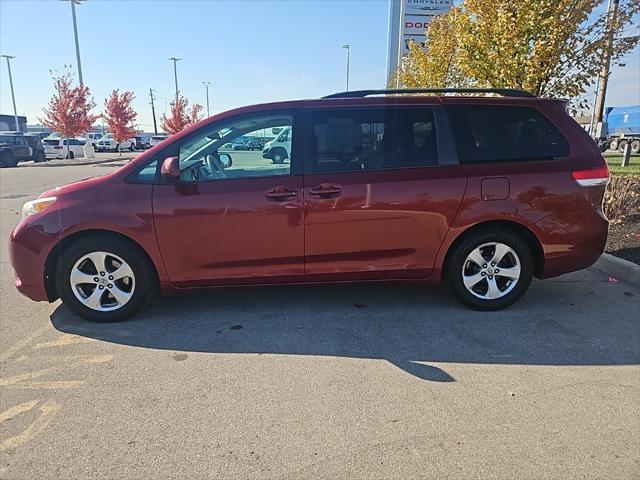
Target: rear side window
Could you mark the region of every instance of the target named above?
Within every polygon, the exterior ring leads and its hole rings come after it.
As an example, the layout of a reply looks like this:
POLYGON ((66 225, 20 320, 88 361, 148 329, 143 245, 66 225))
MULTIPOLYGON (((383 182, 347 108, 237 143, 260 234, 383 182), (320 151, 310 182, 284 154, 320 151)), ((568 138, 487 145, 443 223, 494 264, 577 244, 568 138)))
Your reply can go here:
POLYGON ((523 106, 456 105, 447 107, 447 111, 453 131, 459 157, 462 163, 474 163, 499 161, 544 160, 567 156, 569 152, 569 144, 556 127, 539 111, 534 108, 523 106))
POLYGON ((388 169, 414 167, 432 166, 437 164, 437 146, 433 108, 406 109, 394 108, 373 108, 369 109, 314 111, 312 117, 314 149, 312 167, 314 172, 323 172, 388 169))

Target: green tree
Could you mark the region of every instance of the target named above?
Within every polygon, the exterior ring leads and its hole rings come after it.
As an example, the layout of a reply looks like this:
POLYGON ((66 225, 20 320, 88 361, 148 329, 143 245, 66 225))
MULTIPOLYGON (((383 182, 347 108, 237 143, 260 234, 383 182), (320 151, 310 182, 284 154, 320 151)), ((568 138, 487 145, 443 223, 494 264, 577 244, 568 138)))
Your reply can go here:
POLYGON ((525 89, 538 96, 561 97, 576 99, 595 81, 602 64, 607 45, 608 28, 613 34, 612 62, 618 59, 638 45, 639 35, 625 36, 634 16, 640 12, 640 1, 622 0, 615 20, 606 25, 606 0, 465 0, 460 6, 452 8, 448 14, 435 18, 427 31, 428 51, 424 51, 416 44, 411 45, 409 54, 397 74, 405 87, 504 87, 525 89))

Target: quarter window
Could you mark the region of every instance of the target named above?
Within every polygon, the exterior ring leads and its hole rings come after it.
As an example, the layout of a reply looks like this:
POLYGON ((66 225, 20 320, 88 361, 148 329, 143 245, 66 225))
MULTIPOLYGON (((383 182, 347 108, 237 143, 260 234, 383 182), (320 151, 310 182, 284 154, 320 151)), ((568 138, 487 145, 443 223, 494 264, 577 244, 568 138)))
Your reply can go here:
POLYGON ((462 163, 477 163, 481 162, 546 159, 566 156, 569 152, 569 146, 566 140, 554 125, 539 111, 531 107, 519 106, 490 106, 486 105, 468 106, 455 105, 446 107, 450 119, 459 156, 462 163))
POLYGON ((437 145, 433 108, 406 109, 386 108, 343 111, 315 111, 312 118, 314 140, 313 171, 318 172, 390 169, 432 166, 437 164, 437 145))

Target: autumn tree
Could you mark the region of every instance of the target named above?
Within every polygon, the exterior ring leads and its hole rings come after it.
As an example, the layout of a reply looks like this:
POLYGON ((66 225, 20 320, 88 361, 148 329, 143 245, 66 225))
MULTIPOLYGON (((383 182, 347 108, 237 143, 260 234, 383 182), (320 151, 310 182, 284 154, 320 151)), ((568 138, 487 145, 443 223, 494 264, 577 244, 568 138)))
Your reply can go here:
POLYGON ((201 112, 203 108, 201 105, 197 104, 192 105, 190 109, 188 107, 189 103, 187 99, 178 93, 177 100, 172 103, 171 106, 170 116, 163 115, 161 118, 161 127, 167 134, 172 135, 197 122, 202 118, 201 112))
POLYGON ((428 51, 424 51, 415 44, 411 45, 409 55, 397 73, 402 84, 407 87, 504 87, 525 89, 538 96, 578 98, 592 84, 600 71, 607 46, 607 34, 610 28, 613 36, 612 62, 618 59, 638 45, 639 36, 625 36, 625 30, 640 10, 640 1, 621 0, 617 18, 607 26, 605 0, 466 0, 457 7, 452 8, 448 14, 435 18, 426 32, 428 51))
MULTIPOLYGON (((42 109, 46 117, 38 119, 42 124, 61 134, 63 138, 70 138, 78 136, 89 131, 99 116, 89 113, 96 105, 91 97, 89 88, 83 85, 73 86, 74 75, 68 70, 59 76, 53 75, 54 87, 55 92, 47 107, 42 109)), ((71 156, 67 145, 67 157, 71 156)))
POLYGON ((131 105, 135 95, 130 91, 126 91, 120 94, 118 90, 114 90, 104 102, 105 111, 102 116, 108 125, 111 132, 118 145, 118 151, 121 156, 121 143, 133 137, 136 133, 132 126, 137 117, 137 113, 133 109, 131 105))

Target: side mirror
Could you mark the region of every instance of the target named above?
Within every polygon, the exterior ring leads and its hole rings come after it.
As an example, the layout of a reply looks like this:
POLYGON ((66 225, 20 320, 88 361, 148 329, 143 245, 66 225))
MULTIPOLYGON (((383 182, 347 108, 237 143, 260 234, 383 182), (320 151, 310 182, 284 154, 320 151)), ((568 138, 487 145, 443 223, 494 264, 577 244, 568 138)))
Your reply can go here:
POLYGON ((180 172, 179 161, 178 157, 166 157, 161 166, 161 176, 170 182, 177 182, 180 178, 180 172))
POLYGON ((219 159, 221 164, 222 164, 223 168, 227 168, 231 167, 233 163, 232 160, 231 156, 227 153, 220 153, 218 156, 219 159))

